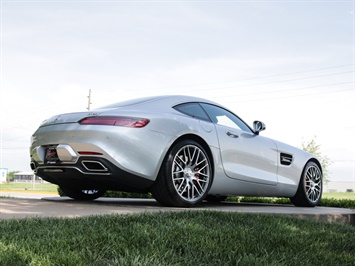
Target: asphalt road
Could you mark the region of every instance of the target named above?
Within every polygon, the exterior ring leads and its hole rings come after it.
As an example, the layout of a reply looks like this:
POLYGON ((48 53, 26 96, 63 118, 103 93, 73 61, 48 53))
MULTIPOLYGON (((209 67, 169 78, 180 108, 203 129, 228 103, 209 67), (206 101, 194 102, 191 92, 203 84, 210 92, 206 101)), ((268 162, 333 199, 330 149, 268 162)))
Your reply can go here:
POLYGON ((100 198, 94 201, 88 202, 75 201, 66 197, 61 197, 51 194, 32 194, 26 193, 22 194, 0 193, 0 196, 11 196, 17 198, 0 198, 0 219, 18 219, 34 217, 79 217, 96 215, 115 214, 126 214, 146 212, 178 211, 187 210, 212 210, 230 212, 237 212, 258 213, 296 216, 302 218, 307 218, 332 222, 355 225, 355 211, 348 209, 323 207, 307 208, 295 207, 291 205, 264 204, 248 203, 239 203, 225 202, 218 204, 214 204, 205 202, 194 208, 178 208, 164 207, 158 204, 155 200, 149 199, 131 199, 109 198, 100 198))

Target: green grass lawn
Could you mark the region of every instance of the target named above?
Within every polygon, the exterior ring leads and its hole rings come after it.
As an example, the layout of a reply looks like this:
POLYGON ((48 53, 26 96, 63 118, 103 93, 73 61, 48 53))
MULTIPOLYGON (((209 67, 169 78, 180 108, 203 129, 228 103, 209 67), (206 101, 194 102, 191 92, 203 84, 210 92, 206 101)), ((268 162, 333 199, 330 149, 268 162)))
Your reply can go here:
POLYGON ((344 199, 355 200, 355 193, 353 192, 324 192, 322 196, 324 198, 332 198, 340 200, 340 199, 344 199))
POLYGON ((52 184, 48 183, 35 183, 34 185, 31 183, 6 183, 4 184, 0 184, 0 191, 10 190, 11 191, 31 191, 50 192, 57 192, 57 185, 52 184))
POLYGON ((280 216, 256 214, 230 213, 208 211, 169 212, 122 215, 98 216, 82 218, 36 218, 17 220, 0 220, 0 265, 43 265, 47 266, 54 265, 156 265, 281 265, 355 265, 355 227, 280 216))
MULTIPOLYGON (((129 215, 112 215, 77 218, 37 218, 0 220, 0 265, 18 266, 25 265, 76 265, 204 265, 355 265, 355 227, 311 220, 271 215, 206 211, 148 213, 129 215)), ((354 193, 324 193, 324 199, 355 200, 354 193)), ((1 184, 0 190, 32 190, 32 184, 14 184, 1 184)), ((36 184, 35 189, 42 191, 57 191, 57 186, 49 184, 36 184)))
MULTIPOLYGON (((32 183, 8 183, 4 184, 0 184, 0 191, 8 190, 12 190, 16 191, 17 190, 21 191, 25 190, 30 191, 53 192, 57 192, 57 185, 52 184, 48 183, 44 183, 42 184, 36 183, 34 187, 32 183)), ((350 192, 334 192, 330 193, 328 192, 324 192, 323 194, 323 198, 345 199, 354 200, 355 200, 355 194, 354 192, 348 193, 350 192)))

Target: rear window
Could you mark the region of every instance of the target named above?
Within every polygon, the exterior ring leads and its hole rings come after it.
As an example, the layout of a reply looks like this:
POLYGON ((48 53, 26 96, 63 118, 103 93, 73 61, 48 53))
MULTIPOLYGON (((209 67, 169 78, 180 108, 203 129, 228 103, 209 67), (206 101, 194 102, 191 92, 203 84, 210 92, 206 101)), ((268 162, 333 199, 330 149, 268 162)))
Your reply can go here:
POLYGON ((178 111, 189 116, 203 120, 210 121, 209 117, 200 105, 199 103, 183 103, 185 104, 181 104, 174 107, 173 108, 178 111))

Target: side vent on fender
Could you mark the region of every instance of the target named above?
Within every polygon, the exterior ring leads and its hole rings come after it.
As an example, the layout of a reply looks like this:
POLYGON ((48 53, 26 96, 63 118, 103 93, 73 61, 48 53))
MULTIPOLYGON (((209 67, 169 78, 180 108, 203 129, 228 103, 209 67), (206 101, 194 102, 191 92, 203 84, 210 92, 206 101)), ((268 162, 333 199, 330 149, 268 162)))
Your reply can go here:
POLYGON ((280 162, 282 165, 286 165, 287 166, 291 165, 291 164, 293 160, 293 156, 285 153, 280 153, 280 162))

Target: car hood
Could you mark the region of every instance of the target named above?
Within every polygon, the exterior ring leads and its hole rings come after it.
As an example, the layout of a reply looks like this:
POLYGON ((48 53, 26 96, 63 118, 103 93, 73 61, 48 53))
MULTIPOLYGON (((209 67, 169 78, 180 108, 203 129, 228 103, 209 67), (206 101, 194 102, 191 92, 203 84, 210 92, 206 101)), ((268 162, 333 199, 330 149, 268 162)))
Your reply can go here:
POLYGON ((288 144, 275 140, 273 140, 276 145, 279 152, 279 153, 283 153, 292 155, 294 157, 300 157, 304 159, 302 160, 308 160, 312 158, 316 158, 315 155, 312 154, 308 152, 297 147, 292 146, 288 144))

